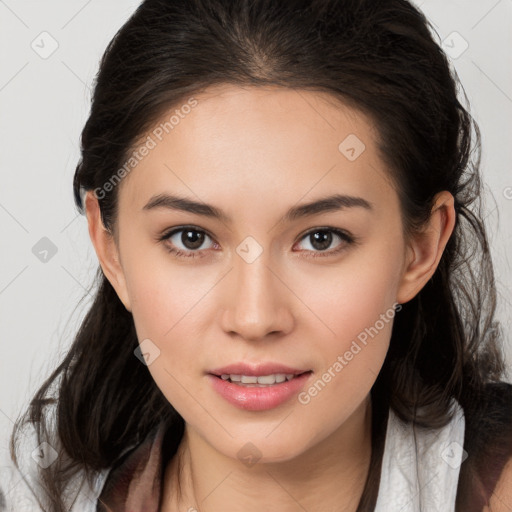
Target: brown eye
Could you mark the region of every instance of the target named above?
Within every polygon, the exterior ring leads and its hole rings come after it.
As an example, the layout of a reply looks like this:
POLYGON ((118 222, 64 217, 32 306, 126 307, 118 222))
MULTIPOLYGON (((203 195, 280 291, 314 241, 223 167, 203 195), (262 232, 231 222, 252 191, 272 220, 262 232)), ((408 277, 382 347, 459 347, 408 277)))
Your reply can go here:
POLYGON ((210 238, 208 234, 202 230, 197 229, 193 227, 181 227, 181 228, 173 230, 163 235, 159 240, 165 242, 167 250, 181 257, 197 257, 201 251, 212 247, 202 247, 205 242, 206 238, 210 238), (198 253, 197 255, 193 253, 198 253))
POLYGON ((311 254, 312 257, 333 255, 338 253, 354 242, 355 238, 341 230, 330 228, 315 228, 304 235, 301 239, 309 242, 311 249, 306 248, 306 251, 321 254, 311 254), (343 241, 337 245, 334 249, 328 250, 337 239, 343 241))

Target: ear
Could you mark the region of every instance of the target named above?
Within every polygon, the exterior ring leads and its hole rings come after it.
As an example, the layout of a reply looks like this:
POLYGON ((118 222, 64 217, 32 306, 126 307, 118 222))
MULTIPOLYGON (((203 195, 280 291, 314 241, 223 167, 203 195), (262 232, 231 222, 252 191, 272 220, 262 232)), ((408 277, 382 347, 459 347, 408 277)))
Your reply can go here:
POLYGON ((405 267, 398 290, 396 299, 398 303, 405 303, 412 299, 424 286, 432 276, 436 270, 446 245, 451 235, 455 225, 456 215, 454 207, 454 197, 447 191, 442 191, 435 196, 430 218, 427 226, 422 232, 414 236, 413 240, 408 242, 405 267))
POLYGON ((104 227, 99 206, 98 200, 92 191, 87 191, 84 201, 88 225, 89 234, 97 255, 104 274, 115 290, 119 298, 123 303, 126 309, 131 312, 131 307, 124 274, 120 261, 118 247, 114 235, 104 227))

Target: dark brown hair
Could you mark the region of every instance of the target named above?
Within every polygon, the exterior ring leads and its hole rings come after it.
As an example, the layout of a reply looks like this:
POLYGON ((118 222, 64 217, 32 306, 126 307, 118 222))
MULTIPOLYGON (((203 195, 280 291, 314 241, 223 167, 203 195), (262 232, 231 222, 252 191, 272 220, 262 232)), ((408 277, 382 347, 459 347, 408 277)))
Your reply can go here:
MULTIPOLYGON (((432 428, 443 426, 450 420, 449 402, 453 397, 466 409, 476 405, 485 383, 499 381, 504 371, 499 325, 495 322, 496 294, 492 264, 480 203, 480 135, 477 125, 457 97, 463 90, 426 17, 407 0, 146 0, 120 29, 105 50, 95 82, 91 110, 81 136, 81 155, 73 181, 75 203, 83 214, 82 191, 100 189, 118 171, 146 132, 168 111, 214 84, 266 85, 325 92, 371 117, 379 135, 378 148, 399 194, 405 235, 409 236, 421 228, 429 218, 435 194, 446 189, 455 197, 456 225, 433 277, 395 316, 389 352, 375 385, 401 419, 432 428)), ((15 459, 16 431, 27 422, 35 424, 41 442, 61 443, 64 455, 39 474, 50 512, 63 512, 62 493, 69 478, 82 468, 89 475, 113 465, 127 447, 137 444, 162 420, 168 421, 178 438, 184 422, 159 390, 146 367, 133 354, 138 345, 132 315, 126 310, 99 266, 96 295, 67 354, 37 392, 24 416, 18 420, 11 439, 11 455, 15 459), (48 406, 56 405, 55 426, 48 420, 48 406)), ((115 233, 118 186, 98 196, 104 227, 115 233)), ((379 483, 369 480, 365 494, 379 483)))

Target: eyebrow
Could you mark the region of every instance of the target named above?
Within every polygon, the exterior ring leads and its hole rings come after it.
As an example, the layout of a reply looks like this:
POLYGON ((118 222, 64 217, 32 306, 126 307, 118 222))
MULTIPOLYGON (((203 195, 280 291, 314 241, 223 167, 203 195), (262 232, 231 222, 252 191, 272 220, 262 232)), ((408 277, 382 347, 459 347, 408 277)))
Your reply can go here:
MULTIPOLYGON (((332 195, 290 208, 280 220, 286 222, 291 222, 301 218, 317 215, 323 213, 343 210, 348 208, 359 207, 363 208, 369 211, 373 211, 373 204, 363 198, 354 196, 338 194, 332 195)), ((186 212, 202 216, 216 219, 225 223, 231 223, 232 219, 227 214, 217 207, 201 202, 197 202, 191 199, 170 194, 159 194, 152 197, 142 209, 147 211, 161 208, 186 212)))

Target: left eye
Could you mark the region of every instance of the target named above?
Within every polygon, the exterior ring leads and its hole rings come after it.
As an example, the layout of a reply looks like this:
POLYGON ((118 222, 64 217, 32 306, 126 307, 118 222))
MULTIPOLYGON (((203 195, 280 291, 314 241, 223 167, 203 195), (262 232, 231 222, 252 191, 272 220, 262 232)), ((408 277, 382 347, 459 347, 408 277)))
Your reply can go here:
MULTIPOLYGON (((313 249, 306 249, 306 252, 312 252, 311 257, 319 257, 333 255, 339 253, 349 245, 355 242, 355 238, 342 230, 331 228, 315 228, 302 236, 301 240, 309 240, 313 249), (331 245, 334 239, 333 235, 342 241, 335 249, 327 250, 331 245)), ((165 244, 168 251, 179 257, 190 257, 203 256, 202 251, 198 250, 204 243, 206 238, 212 239, 205 231, 190 227, 175 229, 161 236, 159 241, 171 241, 171 245, 165 244), (180 242, 184 246, 182 250, 179 246, 180 242)), ((214 243, 209 248, 218 244, 214 243)))
POLYGON ((348 247, 347 246, 355 242, 355 237, 341 230, 330 228, 316 228, 303 235, 302 240, 308 240, 314 242, 309 244, 313 247, 313 250, 307 250, 307 252, 312 252, 311 257, 323 257, 337 254, 348 247), (333 235, 344 242, 339 244, 335 249, 329 250, 325 250, 333 243, 333 235))

